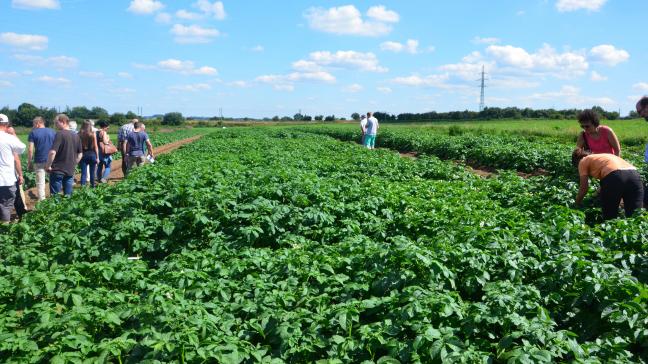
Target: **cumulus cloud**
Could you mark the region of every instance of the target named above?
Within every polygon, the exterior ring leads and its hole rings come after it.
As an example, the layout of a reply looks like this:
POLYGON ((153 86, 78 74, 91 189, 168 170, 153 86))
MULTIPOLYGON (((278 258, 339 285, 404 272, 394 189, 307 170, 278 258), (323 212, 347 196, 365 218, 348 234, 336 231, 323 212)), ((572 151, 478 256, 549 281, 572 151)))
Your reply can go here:
POLYGON ((168 87, 168 90, 172 91, 181 92, 194 92, 211 90, 212 87, 208 84, 204 83, 200 83, 196 84, 182 85, 177 85, 168 87))
POLYGON ((344 88, 344 92, 355 93, 359 92, 363 90, 363 86, 359 84, 355 83, 347 86, 344 88))
POLYGON ((388 10, 383 6, 369 8, 367 16, 373 20, 364 20, 361 13, 354 5, 345 5, 347 6, 335 7, 327 9, 318 7, 314 7, 307 10, 304 15, 308 22, 311 29, 319 31, 341 35, 374 36, 379 36, 387 34, 391 32, 392 28, 390 24, 398 21, 398 14, 392 11, 388 10))
POLYGON ((535 101, 560 102, 566 103, 566 104, 579 107, 588 107, 592 105, 597 105, 610 106, 616 103, 614 100, 608 97, 594 97, 582 95, 580 89, 574 86, 568 85, 563 85, 559 91, 555 91, 540 93, 535 93, 523 99, 535 101))
POLYGON ((221 34, 217 29, 213 28, 209 28, 203 27, 196 25, 186 26, 179 24, 175 24, 170 32, 175 36, 175 42, 183 44, 187 44, 208 43, 221 34))
POLYGON ((567 12, 579 10, 583 9, 590 11, 598 11, 608 0, 558 0, 556 3, 556 7, 558 11, 563 12, 567 12))
POLYGON ((397 42, 391 41, 387 41, 380 44, 380 50, 395 52, 395 53, 406 52, 412 54, 418 53, 419 40, 408 39, 405 44, 397 42))
POLYGON ((69 68, 73 68, 77 67, 79 63, 78 59, 71 57, 65 56, 43 57, 39 56, 23 55, 19 54, 14 56, 14 58, 25 63, 32 65, 44 67, 47 66, 59 69, 69 68))
POLYGON ((3 80, 0 80, 0 87, 5 88, 12 87, 14 86, 11 82, 3 80))
POLYGON ((11 32, 4 33, 0 33, 0 44, 6 44, 18 48, 33 50, 43 50, 47 48, 48 42, 48 37, 40 35, 26 34, 19 34, 11 32))
POLYGON ((638 82, 640 83, 636 83, 633 85, 633 89, 640 91, 647 92, 648 90, 648 82, 638 82))
POLYGON ((207 0, 199 0, 193 5, 206 14, 218 20, 223 20, 226 16, 226 12, 225 12, 223 3, 220 1, 216 1, 213 3, 207 0))
POLYGON ((500 43, 501 40, 499 38, 491 37, 487 37, 481 38, 483 37, 475 36, 477 37, 473 38, 472 42, 476 44, 488 44, 490 45, 500 43))
POLYGON ((612 45, 603 44, 605 45, 599 45, 592 48, 589 53, 592 59, 592 60, 603 63, 609 66, 614 66, 620 63, 624 62, 628 60, 630 56, 628 52, 622 49, 618 49, 612 45))
POLYGON ((176 10, 175 16, 180 19, 187 20, 197 20, 202 18, 204 16, 201 14, 187 11, 187 10, 182 9, 177 11, 176 10))
POLYGON ((21 74, 17 73, 19 72, 13 71, 8 72, 4 71, 0 71, 0 77, 5 78, 13 77, 17 77, 21 74))
POLYGON ((292 64, 294 69, 301 70, 317 70, 326 67, 356 70, 371 72, 388 72, 387 68, 381 66, 375 54, 371 53, 365 53, 354 51, 338 51, 334 53, 327 51, 317 51, 309 54, 308 60, 300 60, 292 64))
POLYGON ((586 57, 582 54, 569 51, 562 53, 558 52, 548 44, 544 44, 543 47, 534 53, 530 53, 521 48, 508 45, 504 46, 491 45, 487 49, 487 53, 494 57, 497 62, 503 65, 525 70, 533 71, 543 73, 547 73, 560 78, 568 78, 581 75, 585 73, 589 67, 586 57))
POLYGON ((60 4, 58 0, 12 0, 12 7, 20 9, 48 9, 52 10, 56 9, 60 9, 60 4))
POLYGON ((71 81, 65 78, 61 77, 42 76, 42 77, 37 78, 36 80, 42 83, 44 83, 52 85, 58 85, 63 86, 67 85, 71 83, 71 81))
POLYGON ((402 77, 396 77, 391 80, 393 83, 408 86, 419 86, 436 87, 443 88, 447 87, 446 81, 450 78, 448 74, 434 74, 432 75, 424 76, 414 75, 402 77))
POLYGON ((217 69, 209 66, 196 67, 193 61, 172 59, 167 59, 157 63, 157 68, 163 70, 179 73, 185 75, 197 75, 214 76, 218 74, 217 69))
POLYGON ((155 12, 164 8, 164 4, 159 1, 153 0, 132 0, 127 10, 133 13, 143 15, 155 13, 155 12))
POLYGON ((374 6, 369 8, 367 12, 367 16, 378 21, 384 22, 395 23, 399 22, 400 19, 399 14, 393 11, 386 9, 386 7, 382 5, 378 6, 374 6))
POLYGON ((316 71, 312 72, 294 72, 287 74, 275 75, 277 74, 263 75, 256 78, 255 81, 267 84, 272 85, 275 90, 284 91, 294 91, 294 82, 309 81, 329 83, 334 83, 336 80, 332 74, 324 71, 316 71))
POLYGON ((605 81, 609 78, 607 77, 602 75, 595 71, 592 71, 591 74, 590 78, 591 80, 596 82, 601 81, 605 81))
POLYGON ((168 13, 164 12, 163 12, 156 14, 155 20, 156 22, 164 24, 168 24, 171 23, 172 19, 172 15, 168 13))

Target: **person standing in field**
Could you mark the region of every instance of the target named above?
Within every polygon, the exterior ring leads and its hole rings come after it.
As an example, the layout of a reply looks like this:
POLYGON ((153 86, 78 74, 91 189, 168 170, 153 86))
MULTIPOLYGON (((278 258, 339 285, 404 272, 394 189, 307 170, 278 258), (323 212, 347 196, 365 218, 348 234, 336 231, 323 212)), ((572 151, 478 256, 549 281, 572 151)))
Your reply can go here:
POLYGON ((118 131, 118 149, 122 155, 122 162, 121 166, 122 172, 126 177, 128 165, 128 155, 127 151, 125 147, 125 143, 130 133, 132 133, 134 128, 134 124, 140 120, 134 118, 129 122, 121 126, 118 131))
POLYGON ((98 125, 100 129, 96 132, 96 136, 99 150, 99 163, 97 167, 97 178, 99 178, 102 183, 106 183, 111 171, 112 154, 105 154, 106 146, 111 145, 110 139, 108 133, 109 124, 104 121, 99 121, 98 125))
POLYGON ((154 158, 153 151, 153 147, 146 132, 142 128, 142 123, 138 121, 134 123, 134 129, 128 136, 124 144, 124 147, 127 151, 128 159, 127 172, 125 176, 128 174, 133 167, 138 167, 142 165, 146 162, 145 151, 145 146, 148 151, 148 156, 152 159, 154 158))
POLYGON ((644 190, 640 175, 635 167, 621 158, 613 154, 607 153, 594 154, 577 147, 572 154, 572 163, 578 167, 580 182, 578 194, 575 201, 577 207, 581 204, 589 186, 589 176, 600 180, 600 195, 604 220, 612 219, 618 217, 618 208, 623 198, 626 217, 630 217, 637 209, 642 207, 644 195, 644 190))
POLYGON ((10 124, 9 119, 6 114, 0 114, 0 221, 5 222, 9 222, 14 205, 16 196, 16 183, 22 184, 23 180, 22 171, 17 171, 16 164, 17 155, 21 154, 26 150, 26 145, 19 140, 16 136, 9 133, 10 124))
POLYGON ((63 114, 58 114, 55 119, 56 126, 58 130, 51 148, 48 155, 48 159, 46 163, 46 171, 50 173, 50 195, 54 196, 63 191, 65 196, 71 196, 74 182, 74 177, 76 166, 82 158, 82 149, 78 134, 69 129, 69 119, 67 115, 63 114))
POLYGON ((45 127, 45 122, 43 118, 39 116, 33 119, 33 128, 28 137, 28 170, 34 171, 36 176, 36 182, 38 197, 39 202, 46 198, 45 186, 45 175, 46 177, 45 165, 47 161, 49 151, 53 143, 56 133, 54 130, 45 127))
MULTIPOLYGON (((14 163, 16 174, 17 181, 16 182, 16 193, 14 203, 14 207, 17 215, 19 219, 22 219, 22 216, 27 212, 27 208, 25 203, 26 199, 25 200, 24 192, 22 186, 24 182, 22 164, 19 153, 14 153, 14 163)), ((17 137, 15 130, 10 124, 7 129, 7 133, 17 137)))
POLYGON ((365 141, 364 145, 369 149, 374 149, 376 137, 378 131, 379 125, 378 120, 374 117, 372 112, 368 112, 367 115, 366 133, 365 137, 365 141))
POLYGON ((84 121, 83 125, 79 134, 82 150, 82 158, 80 161, 79 165, 81 172, 81 177, 80 182, 81 186, 85 186, 88 180, 91 187, 95 188, 95 178, 96 168, 99 161, 99 154, 96 136, 92 129, 93 127, 91 121, 84 121), (86 178, 88 173, 90 178, 86 178))
POLYGON ((360 122, 360 127, 362 135, 361 139, 361 143, 364 147, 365 143, 365 139, 366 131, 367 120, 366 115, 363 114, 361 117, 360 122))
POLYGON ((621 149, 619 141, 613 130, 607 126, 600 125, 600 120, 597 113, 590 109, 586 109, 578 115, 578 120, 583 131, 579 134, 576 147, 591 151, 592 154, 607 153, 621 157, 621 149))

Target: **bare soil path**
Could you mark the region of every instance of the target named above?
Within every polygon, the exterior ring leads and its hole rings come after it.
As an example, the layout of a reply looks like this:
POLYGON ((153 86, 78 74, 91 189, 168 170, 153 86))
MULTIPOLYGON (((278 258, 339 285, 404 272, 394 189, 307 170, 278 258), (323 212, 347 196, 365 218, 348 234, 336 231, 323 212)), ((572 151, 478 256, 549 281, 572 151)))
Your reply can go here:
MULTIPOLYGON (((157 147, 154 147, 155 154, 156 156, 168 153, 182 146, 193 142, 203 136, 199 135, 190 138, 184 139, 157 147)), ((108 179, 108 183, 117 183, 125 178, 121 169, 122 163, 122 159, 111 162, 111 171, 108 179)), ((35 187, 25 191, 27 209, 32 211, 38 201, 37 188, 35 187)), ((46 183, 46 194, 49 198, 49 183, 46 183)), ((74 187, 78 187, 76 183, 74 187)), ((78 178, 77 174, 76 178, 78 178)))

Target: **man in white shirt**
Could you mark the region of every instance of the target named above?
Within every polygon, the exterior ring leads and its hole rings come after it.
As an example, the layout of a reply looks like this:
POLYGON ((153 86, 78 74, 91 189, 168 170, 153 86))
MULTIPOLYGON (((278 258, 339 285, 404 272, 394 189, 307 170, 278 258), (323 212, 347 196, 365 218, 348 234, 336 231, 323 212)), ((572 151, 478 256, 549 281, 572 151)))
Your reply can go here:
POLYGON ((365 141, 364 145, 369 149, 374 149, 375 141, 377 133, 379 126, 378 120, 373 116, 373 112, 368 112, 367 115, 366 133, 365 137, 365 141))
POLYGON ((9 222, 14 204, 16 193, 16 181, 21 182, 23 174, 16 176, 15 158, 15 154, 21 154, 26 150, 26 145, 20 141, 17 137, 8 133, 8 130, 10 126, 9 119, 5 114, 0 114, 0 221, 5 222, 9 222))
POLYGON ((360 125, 362 135, 361 142, 362 145, 365 145, 365 139, 367 120, 365 114, 361 116, 360 125))

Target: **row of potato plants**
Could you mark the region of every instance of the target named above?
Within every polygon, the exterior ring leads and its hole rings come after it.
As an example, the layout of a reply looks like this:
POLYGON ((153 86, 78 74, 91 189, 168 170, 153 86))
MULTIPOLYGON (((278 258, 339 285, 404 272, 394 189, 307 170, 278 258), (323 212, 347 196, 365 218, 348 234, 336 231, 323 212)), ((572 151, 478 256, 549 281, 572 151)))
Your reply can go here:
MULTIPOLYGON (((472 165, 532 173, 542 171, 554 176, 575 176, 575 169, 571 164, 571 153, 575 145, 576 135, 572 144, 552 138, 526 137, 516 135, 467 133, 459 135, 449 135, 433 128, 409 127, 385 125, 381 128, 376 143, 377 147, 389 148, 403 152, 416 152, 436 156, 442 159, 456 160, 466 162, 472 165)), ((327 135, 343 141, 359 141, 361 137, 360 127, 353 125, 339 124, 335 125, 297 126, 296 130, 323 135, 327 135)), ((643 160, 643 149, 632 148, 624 150, 623 157, 639 168, 644 179, 648 179, 648 171, 643 160)))
POLYGON ((19 223, 0 228, 0 360, 12 362, 278 362, 351 362, 384 363, 411 362, 519 363, 554 362, 605 363, 647 362, 648 344, 646 231, 648 215, 594 226, 586 225, 586 213, 568 208, 576 187, 574 183, 556 184, 546 176, 525 180, 509 172, 486 180, 475 176, 460 166, 431 157, 409 160, 387 150, 369 151, 355 145, 288 129, 222 130, 169 155, 161 156, 155 165, 136 170, 124 183, 81 191, 69 199, 50 199, 19 223))

